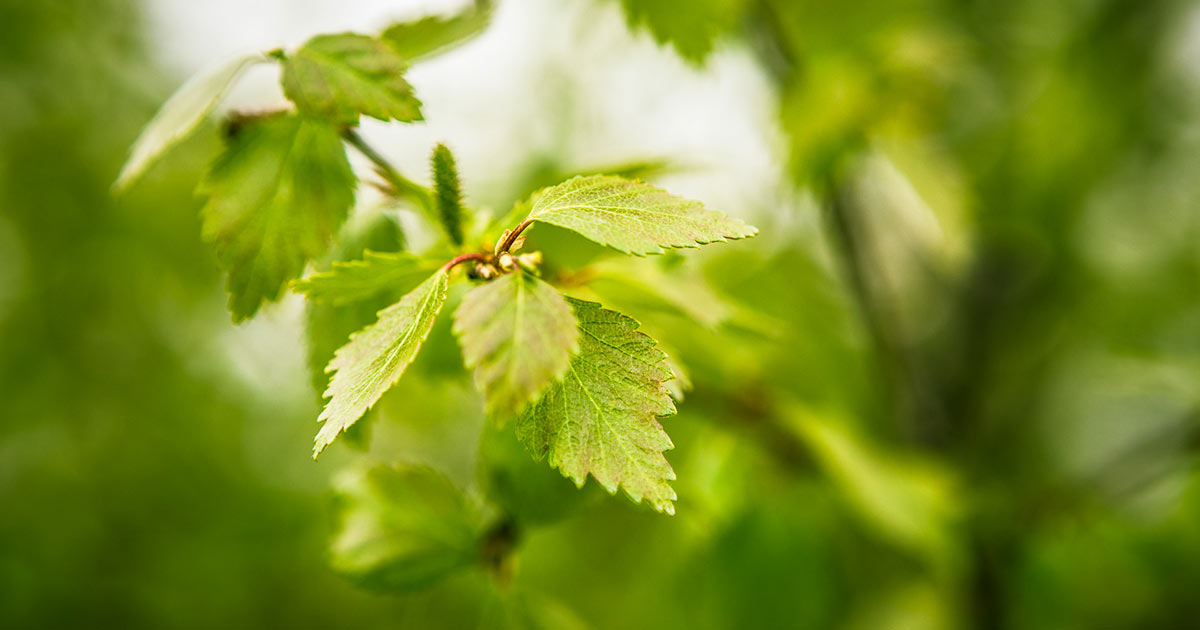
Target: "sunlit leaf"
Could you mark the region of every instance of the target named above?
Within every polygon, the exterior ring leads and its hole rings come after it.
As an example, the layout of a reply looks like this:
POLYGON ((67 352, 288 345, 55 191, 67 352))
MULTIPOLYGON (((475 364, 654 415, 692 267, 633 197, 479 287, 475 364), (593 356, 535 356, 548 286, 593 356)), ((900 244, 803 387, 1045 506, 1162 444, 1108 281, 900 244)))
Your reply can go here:
POLYGON ((702 203, 672 195, 663 190, 641 182, 612 176, 590 176, 575 178, 545 190, 536 198, 528 218, 572 230, 591 240, 623 252, 641 255, 663 253, 665 248, 680 248, 749 237, 757 234, 757 229, 722 213, 704 208, 702 203))
POLYGON ((580 347, 563 379, 549 388, 539 401, 518 416, 517 434, 537 457, 548 457, 549 463, 582 487, 590 473, 611 494, 621 487, 634 502, 643 500, 660 512, 673 513, 676 495, 668 483, 676 477, 663 452, 674 446, 657 419, 676 412, 665 385, 673 376, 665 364, 666 355, 655 347, 654 340, 637 331, 637 322, 621 314, 601 308, 599 304, 570 299, 580 330, 580 347))
POLYGON ((448 274, 441 268, 397 303, 380 312, 378 321, 351 336, 349 343, 337 351, 326 371, 335 372, 325 393, 329 401, 319 418, 324 423, 315 439, 314 457, 320 454, 337 436, 360 418, 401 376, 417 354, 446 298, 448 274))
POLYGON ((484 394, 489 412, 502 419, 521 410, 552 382, 562 376, 568 367, 571 355, 578 347, 579 332, 571 307, 555 289, 529 273, 516 272, 478 286, 466 295, 455 313, 454 331, 459 336, 466 366, 474 369, 477 386, 484 394))

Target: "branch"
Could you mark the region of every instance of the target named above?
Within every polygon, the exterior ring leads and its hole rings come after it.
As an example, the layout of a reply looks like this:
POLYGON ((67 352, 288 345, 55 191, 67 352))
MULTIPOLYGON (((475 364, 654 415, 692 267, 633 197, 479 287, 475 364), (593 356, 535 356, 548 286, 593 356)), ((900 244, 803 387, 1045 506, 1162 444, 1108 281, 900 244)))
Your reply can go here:
POLYGON ((403 176, 397 169, 372 147, 353 129, 346 129, 342 135, 346 141, 374 164, 378 173, 392 186, 398 196, 409 200, 419 207, 430 217, 434 217, 435 209, 431 191, 425 187, 403 176))

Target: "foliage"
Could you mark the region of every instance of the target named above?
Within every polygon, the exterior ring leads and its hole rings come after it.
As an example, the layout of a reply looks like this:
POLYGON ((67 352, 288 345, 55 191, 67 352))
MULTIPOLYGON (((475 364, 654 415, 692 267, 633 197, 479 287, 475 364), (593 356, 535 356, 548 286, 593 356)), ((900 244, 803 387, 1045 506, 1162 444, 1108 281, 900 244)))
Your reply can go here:
POLYGON ((0 428, 0 627, 648 627, 945 628, 1190 627, 1199 613, 1190 586, 1199 581, 1197 254, 1194 7, 1179 0, 1009 3, 609 0, 587 3, 474 3, 454 14, 425 17, 366 34, 321 35, 293 48, 236 58, 186 84, 139 135, 160 94, 134 5, 120 0, 0 6, 0 347, 9 423, 0 428), (294 99, 281 111, 228 112, 221 100, 253 64, 276 66, 294 99), (690 250, 754 230, 656 186, 722 204, 764 228, 756 239, 690 250), (718 173, 695 140, 735 144, 717 165, 754 157, 718 173), (485 117, 450 121, 459 93, 478 95, 485 117), (517 32, 527 37, 529 59, 494 54, 517 32), (303 461, 315 429, 330 443, 315 466, 303 461), (373 149, 384 124, 401 128, 386 153, 373 149), (471 80, 500 66, 512 72, 485 86, 471 80), (649 150, 622 159, 624 133, 649 150), (337 518, 322 516, 332 476, 337 518), (221 274, 235 320, 223 320, 221 274), (461 58, 414 67, 451 49, 461 58), (138 136, 124 170, 119 155, 138 136))
MULTIPOLYGON (((292 52, 274 51, 267 56, 282 63, 282 88, 297 112, 234 117, 225 149, 198 190, 207 197, 204 233, 229 271, 230 308, 237 322, 255 315, 262 303, 276 301, 287 282, 310 299, 310 346, 323 349, 328 333, 358 319, 351 311, 339 318, 329 307, 346 307, 403 288, 408 291, 336 350, 324 371, 331 374, 313 450, 314 458, 364 416, 407 371, 433 329, 460 265, 477 285, 460 300, 453 327, 489 413, 498 423, 517 416, 516 432, 532 452, 582 487, 590 474, 611 494, 622 488, 635 503, 644 500, 658 511, 674 514, 674 472, 662 453, 674 446, 657 419, 676 413, 665 382, 675 378, 665 355, 632 319, 593 303, 566 298, 540 277, 541 252, 519 253, 533 222, 561 227, 626 254, 643 255, 755 236, 756 228, 645 183, 612 175, 578 176, 534 194, 523 221, 497 234, 481 234, 496 241, 491 251, 464 248, 464 227, 470 223, 453 154, 441 143, 432 152, 433 191, 425 191, 400 174, 352 130, 362 115, 403 122, 421 121, 420 105, 403 75, 408 65, 396 50, 445 47, 446 39, 430 22, 392 26, 379 38, 353 33, 316 36, 292 52), (360 259, 334 260, 328 269, 294 282, 309 262, 323 257, 348 215, 356 180, 346 159, 343 140, 372 160, 392 195, 402 199, 404 189, 440 225, 447 249, 458 254, 438 265, 437 248, 423 254, 363 251, 360 259), (406 34, 424 42, 405 45, 406 34)), ((420 523, 383 523, 380 516, 348 517, 335 544, 336 566, 371 583, 408 585, 434 579, 458 564, 452 555, 408 557, 409 526, 443 527, 433 516, 420 523)), ((377 489, 350 492, 359 499, 382 492, 386 501, 401 502, 372 472, 367 483, 377 489)), ((444 25, 447 32, 466 38, 474 30, 444 25)), ((130 172, 145 170, 140 152, 130 172)), ((437 501, 422 489, 417 501, 437 501)), ((227 72, 221 91, 237 72, 227 72)), ((155 129, 175 119, 152 121, 155 129)))

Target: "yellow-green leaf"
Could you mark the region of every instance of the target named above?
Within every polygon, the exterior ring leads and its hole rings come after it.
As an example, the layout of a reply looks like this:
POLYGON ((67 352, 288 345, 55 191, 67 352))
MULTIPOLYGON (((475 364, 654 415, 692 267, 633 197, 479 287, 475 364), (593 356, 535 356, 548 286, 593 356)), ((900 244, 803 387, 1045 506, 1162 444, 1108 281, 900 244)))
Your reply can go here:
POLYGON ((539 401, 525 410, 517 420, 517 434, 536 457, 547 457, 550 464, 582 487, 590 473, 610 494, 622 488, 635 503, 644 500, 658 511, 673 514, 676 495, 668 483, 676 477, 663 452, 674 446, 657 419, 676 413, 665 384, 674 376, 664 363, 666 355, 655 347, 655 341, 637 330, 637 321, 593 303, 567 298, 575 311, 580 333, 579 349, 562 380, 550 387, 539 401))
POLYGON ((454 331, 459 337, 467 367, 474 368, 476 385, 484 393, 488 412, 503 420, 521 410, 551 383, 563 375, 578 345, 579 333, 572 310, 562 295, 549 285, 528 273, 516 272, 478 286, 466 295, 455 313, 454 331))
POLYGON ((435 319, 445 301, 449 275, 444 269, 440 269, 396 303, 380 312, 378 321, 352 335, 349 342, 337 351, 326 369, 334 374, 325 393, 329 401, 318 420, 324 423, 315 439, 314 457, 320 454, 337 436, 360 418, 402 375, 413 360, 433 325, 435 319))
POLYGON ((613 176, 600 175, 574 178, 538 194, 527 220, 544 222, 572 230, 591 240, 626 253, 641 255, 663 253, 665 248, 682 248, 755 236, 757 229, 717 211, 706 209, 701 202, 685 199, 645 183, 613 176))

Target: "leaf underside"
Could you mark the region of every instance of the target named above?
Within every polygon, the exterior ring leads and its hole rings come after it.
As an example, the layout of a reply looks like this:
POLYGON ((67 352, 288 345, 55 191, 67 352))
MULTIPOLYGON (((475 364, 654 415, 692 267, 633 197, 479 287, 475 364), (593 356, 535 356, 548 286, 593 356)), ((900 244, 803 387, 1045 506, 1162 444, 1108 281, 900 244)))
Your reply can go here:
POLYGON ((421 103, 413 94, 412 87, 402 76, 408 64, 403 58, 382 41, 360 34, 342 33, 314 37, 286 59, 281 83, 285 94, 301 111, 347 124, 356 124, 360 114, 383 120, 410 121, 422 120, 421 103))
POLYGON ((380 312, 378 321, 351 336, 350 341, 336 352, 325 371, 334 373, 324 394, 329 401, 318 420, 324 423, 315 439, 314 458, 318 455, 343 431, 359 419, 400 377, 416 356, 446 298, 448 275, 445 270, 438 270, 424 282, 393 305, 380 312))
POLYGON ((230 59, 212 71, 196 75, 181 86, 162 106, 143 130, 131 148, 130 155, 114 184, 114 190, 125 190, 135 181, 169 149, 190 135, 215 107, 241 72, 250 66, 266 59, 263 55, 255 53, 230 59))
POLYGON ((293 290, 304 294, 311 300, 318 303, 341 305, 367 300, 385 292, 406 293, 415 287, 440 265, 406 252, 383 253, 367 250, 361 259, 334 262, 329 271, 317 273, 293 283, 293 290))
POLYGON ((337 130, 327 123, 294 114, 264 118, 237 131, 197 190, 209 198, 202 211, 203 237, 216 245, 218 259, 228 271, 229 307, 236 322, 253 316, 263 302, 278 299, 285 284, 300 275, 309 259, 322 255, 346 217, 353 202, 356 182, 337 130))
POLYGON ((466 295, 455 313, 454 331, 459 337, 467 367, 475 369, 475 382, 484 394, 488 413, 502 420, 521 410, 549 385, 565 373, 578 346, 579 332, 571 306, 554 288, 528 273, 516 272, 476 287, 466 295))
POLYGON ((626 253, 641 255, 663 253, 666 248, 682 248, 755 236, 757 229, 720 212, 704 208, 702 203, 673 195, 661 189, 639 181, 612 176, 600 175, 574 178, 545 190, 537 198, 527 218, 572 230, 591 240, 626 253))
POLYGON ((665 364, 666 355, 656 348, 654 340, 637 330, 637 321, 593 303, 567 298, 575 312, 580 333, 579 348, 562 380, 548 388, 542 398, 517 417, 517 435, 536 457, 548 457, 549 463, 581 487, 590 473, 611 494, 621 487, 634 502, 644 500, 656 510, 673 515, 676 495, 668 483, 676 477, 663 452, 674 446, 657 419, 676 412, 665 385, 673 376, 665 364))

